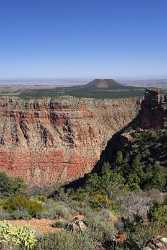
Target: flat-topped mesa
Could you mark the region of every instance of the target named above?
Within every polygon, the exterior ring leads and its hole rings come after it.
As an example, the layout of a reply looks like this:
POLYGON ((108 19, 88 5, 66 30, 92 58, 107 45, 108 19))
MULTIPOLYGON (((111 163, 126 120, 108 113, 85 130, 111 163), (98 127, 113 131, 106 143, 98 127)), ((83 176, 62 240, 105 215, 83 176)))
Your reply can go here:
POLYGON ((146 89, 144 97, 140 102, 140 110, 139 115, 140 123, 140 127, 144 129, 155 128, 153 129, 166 128, 167 126, 167 95, 165 94, 161 95, 159 89, 146 89))
POLYGON ((35 100, 24 100, 17 98, 10 98, 2 97, 0 100, 0 171, 6 171, 9 175, 22 177, 31 185, 45 186, 57 183, 64 183, 82 176, 91 170, 98 159, 108 140, 112 135, 131 121, 136 115, 136 98, 107 100, 83 99, 68 97, 39 99, 35 100))

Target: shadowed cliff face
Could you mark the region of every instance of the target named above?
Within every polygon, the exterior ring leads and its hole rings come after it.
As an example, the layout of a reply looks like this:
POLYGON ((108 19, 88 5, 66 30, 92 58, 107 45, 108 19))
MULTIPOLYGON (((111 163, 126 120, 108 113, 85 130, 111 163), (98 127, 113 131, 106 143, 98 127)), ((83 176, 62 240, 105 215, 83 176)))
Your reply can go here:
POLYGON ((0 98, 0 171, 5 171, 9 174, 15 176, 21 176, 31 185, 45 186, 57 183, 64 183, 75 179, 83 175, 91 170, 100 156, 101 151, 104 149, 109 138, 116 132, 122 128, 132 120, 136 114, 136 99, 95 100, 91 99, 80 99, 68 98, 48 99, 34 100, 24 101, 20 99, 0 98))

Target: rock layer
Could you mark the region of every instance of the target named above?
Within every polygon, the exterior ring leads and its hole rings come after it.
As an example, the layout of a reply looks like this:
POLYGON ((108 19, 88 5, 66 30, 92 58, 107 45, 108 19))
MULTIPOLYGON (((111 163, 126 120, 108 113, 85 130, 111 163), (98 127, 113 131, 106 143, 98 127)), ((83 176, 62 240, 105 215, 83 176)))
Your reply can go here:
POLYGON ((102 100, 86 99, 80 99, 68 97, 53 99, 45 99, 24 101, 18 98, 8 98, 0 97, 0 171, 4 171, 13 176, 22 176, 29 185, 46 186, 57 183, 64 183, 75 179, 83 175, 91 170, 98 159, 108 140, 114 133, 123 127, 135 117, 136 113, 136 99, 131 98, 127 99, 102 100))

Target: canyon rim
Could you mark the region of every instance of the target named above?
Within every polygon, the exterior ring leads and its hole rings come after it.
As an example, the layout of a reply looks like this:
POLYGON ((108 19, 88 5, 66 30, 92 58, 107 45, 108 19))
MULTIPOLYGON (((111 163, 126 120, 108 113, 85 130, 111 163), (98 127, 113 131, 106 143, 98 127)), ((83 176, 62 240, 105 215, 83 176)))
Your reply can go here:
POLYGON ((76 179, 91 171, 93 167, 99 158, 102 151, 113 134, 130 122, 135 116, 137 111, 136 98, 101 100, 81 98, 81 99, 71 97, 49 98, 25 100, 18 98, 0 97, 0 170, 5 172, 11 176, 17 176, 21 177, 31 186, 49 186, 55 184, 63 184, 76 179))

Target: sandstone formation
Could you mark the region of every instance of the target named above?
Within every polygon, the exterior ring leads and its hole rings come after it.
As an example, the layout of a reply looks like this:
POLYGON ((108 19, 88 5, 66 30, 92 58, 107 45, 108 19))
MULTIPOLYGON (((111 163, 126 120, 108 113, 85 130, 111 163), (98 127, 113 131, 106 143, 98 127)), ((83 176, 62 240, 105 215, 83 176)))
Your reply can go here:
POLYGON ((160 93, 158 89, 146 89, 145 94, 143 98, 143 100, 141 100, 140 105, 141 109, 139 113, 139 124, 140 128, 147 129, 154 128, 152 129, 166 128, 167 126, 167 95, 161 94, 160 93))
POLYGON ((18 98, 0 97, 0 171, 4 171, 13 176, 22 176, 29 185, 45 186, 57 183, 64 183, 75 179, 83 175, 91 170, 98 159, 108 140, 114 133, 123 127, 135 117, 136 113, 136 99, 131 98, 127 99, 100 100, 88 99, 80 99, 69 97, 64 97, 55 99, 23 100, 18 98))

